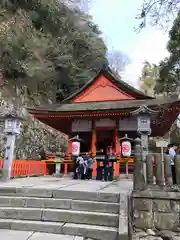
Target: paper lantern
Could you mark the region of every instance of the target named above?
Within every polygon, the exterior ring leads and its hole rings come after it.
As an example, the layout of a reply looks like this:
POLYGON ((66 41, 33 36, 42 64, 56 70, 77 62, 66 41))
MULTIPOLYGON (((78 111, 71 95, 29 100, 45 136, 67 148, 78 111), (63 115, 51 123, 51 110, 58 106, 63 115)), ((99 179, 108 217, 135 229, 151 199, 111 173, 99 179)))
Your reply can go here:
POLYGON ((129 141, 123 141, 122 144, 122 154, 124 157, 128 157, 131 156, 131 142, 129 141))
POLYGON ((73 141, 72 144, 72 156, 79 156, 80 152, 80 142, 77 141, 73 141))

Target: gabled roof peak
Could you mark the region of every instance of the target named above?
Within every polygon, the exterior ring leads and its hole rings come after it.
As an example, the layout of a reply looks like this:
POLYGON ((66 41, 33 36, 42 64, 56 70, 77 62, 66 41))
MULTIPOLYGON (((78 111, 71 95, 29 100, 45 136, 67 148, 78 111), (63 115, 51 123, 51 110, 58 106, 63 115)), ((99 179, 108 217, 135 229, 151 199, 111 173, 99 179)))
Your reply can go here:
POLYGON ((109 66, 105 64, 99 72, 98 74, 85 84, 77 91, 62 101, 62 103, 71 101, 78 96, 83 92, 96 81, 101 74, 105 75, 108 79, 116 85, 120 89, 126 92, 131 95, 135 96, 137 100, 138 99, 154 99, 151 97, 146 95, 142 92, 132 86, 121 80, 120 76, 117 76, 109 66))

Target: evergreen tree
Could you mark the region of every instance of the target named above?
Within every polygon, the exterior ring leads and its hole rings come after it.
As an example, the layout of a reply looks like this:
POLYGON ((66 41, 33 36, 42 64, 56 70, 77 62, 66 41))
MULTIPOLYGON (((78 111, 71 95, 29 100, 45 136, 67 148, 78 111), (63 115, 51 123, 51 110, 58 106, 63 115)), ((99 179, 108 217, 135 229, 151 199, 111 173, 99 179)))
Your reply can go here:
POLYGON ((142 91, 146 94, 150 96, 154 96, 154 87, 159 76, 159 70, 157 65, 155 64, 151 64, 147 61, 145 61, 144 64, 141 75, 139 79, 140 83, 140 87, 141 91, 142 91))
POLYGON ((156 93, 163 93, 172 94, 176 93, 179 94, 180 80, 179 82, 180 72, 179 64, 180 60, 180 13, 179 13, 169 33, 169 40, 167 46, 167 48, 170 54, 170 56, 162 61, 161 61, 159 66, 160 70, 160 76, 156 84, 156 85, 155 89, 156 93))
POLYGON ((56 95, 56 91, 60 92, 63 98, 67 95, 73 92, 80 87, 93 76, 101 68, 104 63, 107 63, 106 54, 107 49, 103 41, 100 36, 100 32, 98 26, 93 23, 91 17, 77 9, 68 7, 65 3, 58 0, 1 0, 0 5, 0 69, 4 77, 4 84, 12 86, 15 85, 17 89, 24 91, 32 98, 40 93, 46 99, 54 100, 54 96, 56 95))

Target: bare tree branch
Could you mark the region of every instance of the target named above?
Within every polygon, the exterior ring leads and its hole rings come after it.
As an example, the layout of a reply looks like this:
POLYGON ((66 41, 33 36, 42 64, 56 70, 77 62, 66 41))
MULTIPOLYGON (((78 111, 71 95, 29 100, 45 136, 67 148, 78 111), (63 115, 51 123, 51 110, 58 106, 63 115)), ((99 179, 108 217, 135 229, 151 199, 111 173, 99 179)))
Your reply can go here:
POLYGON ((140 23, 137 29, 134 30, 139 31, 142 29, 148 24, 149 24, 152 26, 157 26, 157 25, 164 29, 167 28, 168 28, 168 24, 172 21, 180 9, 180 0, 143 0, 143 3, 139 13, 136 18, 140 20, 140 23))
POLYGON ((66 3, 69 7, 73 8, 77 8, 82 11, 87 13, 89 10, 93 1, 94 0, 60 0, 66 3))
POLYGON ((112 52, 108 53, 108 59, 110 67, 116 72, 120 74, 124 69, 127 64, 129 64, 130 61, 128 57, 122 52, 117 50, 113 50, 112 52))

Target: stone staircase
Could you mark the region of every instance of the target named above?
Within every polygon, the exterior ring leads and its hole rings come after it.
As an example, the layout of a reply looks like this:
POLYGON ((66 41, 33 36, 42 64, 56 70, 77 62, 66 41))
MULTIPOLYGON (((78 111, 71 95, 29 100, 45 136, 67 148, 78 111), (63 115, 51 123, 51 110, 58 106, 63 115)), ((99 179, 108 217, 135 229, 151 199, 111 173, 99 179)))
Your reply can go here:
POLYGON ((55 190, 32 188, 20 188, 0 187, 0 229, 24 230, 31 231, 79 236, 83 236, 85 240, 87 238, 98 240, 115 240, 120 239, 119 234, 120 194, 116 194, 101 192, 88 192, 55 190))

